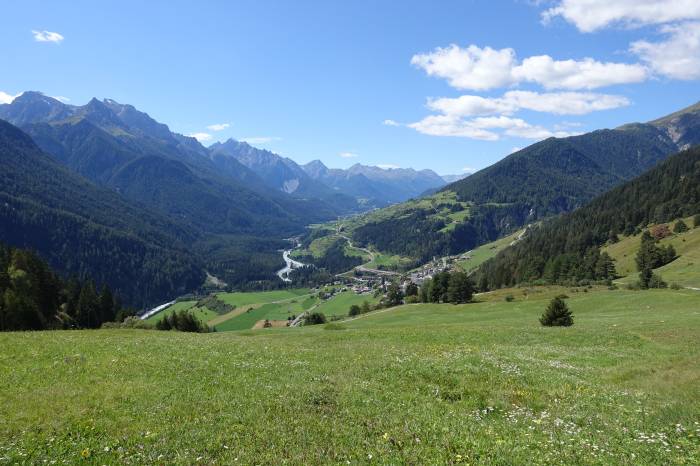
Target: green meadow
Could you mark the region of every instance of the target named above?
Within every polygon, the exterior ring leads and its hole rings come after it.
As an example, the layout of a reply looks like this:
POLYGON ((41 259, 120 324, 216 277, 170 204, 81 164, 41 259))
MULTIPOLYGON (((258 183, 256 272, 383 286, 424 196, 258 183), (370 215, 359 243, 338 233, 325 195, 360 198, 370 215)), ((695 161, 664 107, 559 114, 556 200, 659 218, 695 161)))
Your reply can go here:
POLYGON ((0 333, 0 463, 17 464, 219 464, 585 464, 699 464, 700 458, 700 292, 689 290, 636 291, 577 288, 523 288, 478 295, 479 303, 460 305, 410 305, 370 313, 345 323, 289 329, 271 329, 203 334, 133 330, 112 330, 0 333), (565 293, 576 323, 570 328, 542 328, 536 320, 551 297, 565 293))

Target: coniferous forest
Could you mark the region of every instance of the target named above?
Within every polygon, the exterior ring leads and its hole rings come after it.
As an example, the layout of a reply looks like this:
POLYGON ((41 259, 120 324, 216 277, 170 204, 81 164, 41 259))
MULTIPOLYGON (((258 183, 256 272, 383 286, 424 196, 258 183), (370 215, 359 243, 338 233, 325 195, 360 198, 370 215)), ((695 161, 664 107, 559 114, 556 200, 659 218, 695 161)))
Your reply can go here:
POLYGON ((122 309, 120 301, 107 286, 98 286, 92 281, 80 281, 76 279, 65 280, 56 275, 43 260, 31 251, 9 247, 0 243, 0 331, 87 328, 98 328, 105 322, 123 319, 130 312, 122 309))
POLYGON ((569 283, 584 280, 608 280, 614 277, 614 270, 610 258, 599 250, 607 241, 615 241, 619 234, 630 235, 650 224, 665 222, 700 212, 700 148, 693 148, 672 156, 655 168, 633 180, 597 198, 583 208, 546 222, 542 226, 533 228, 523 240, 512 247, 508 248, 482 266, 478 274, 478 282, 481 289, 491 289, 540 280, 552 283, 569 283))

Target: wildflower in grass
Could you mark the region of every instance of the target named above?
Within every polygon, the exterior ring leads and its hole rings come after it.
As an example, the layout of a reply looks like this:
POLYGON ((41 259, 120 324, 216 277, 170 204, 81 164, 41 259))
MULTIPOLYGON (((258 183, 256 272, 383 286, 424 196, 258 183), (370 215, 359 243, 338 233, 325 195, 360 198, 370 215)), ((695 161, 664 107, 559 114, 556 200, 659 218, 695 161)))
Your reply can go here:
POLYGON ((89 448, 86 448, 81 451, 81 456, 84 458, 89 458, 91 454, 91 452, 89 448))

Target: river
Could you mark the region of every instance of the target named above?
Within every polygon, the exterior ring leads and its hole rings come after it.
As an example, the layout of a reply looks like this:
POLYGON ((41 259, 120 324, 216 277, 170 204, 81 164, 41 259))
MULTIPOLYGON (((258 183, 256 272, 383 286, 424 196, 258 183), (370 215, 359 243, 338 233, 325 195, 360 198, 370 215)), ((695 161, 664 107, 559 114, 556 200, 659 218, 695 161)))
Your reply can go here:
POLYGON ((292 249, 283 251, 283 258, 286 264, 286 266, 278 271, 277 274, 280 279, 288 283, 292 281, 292 280, 288 278, 288 274, 294 269, 306 265, 302 263, 297 261, 296 261, 290 257, 292 249))

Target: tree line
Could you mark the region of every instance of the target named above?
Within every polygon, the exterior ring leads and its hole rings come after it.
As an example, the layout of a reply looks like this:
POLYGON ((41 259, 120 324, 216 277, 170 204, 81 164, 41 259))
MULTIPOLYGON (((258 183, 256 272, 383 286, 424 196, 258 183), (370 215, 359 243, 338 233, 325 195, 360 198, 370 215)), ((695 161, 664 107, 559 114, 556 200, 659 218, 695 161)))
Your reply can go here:
POLYGON ((103 285, 99 290, 92 280, 80 281, 74 278, 64 280, 54 273, 45 262, 32 252, 0 244, 0 331, 88 328, 98 328, 105 322, 122 319, 135 311, 122 308, 120 301, 109 288, 103 285))

